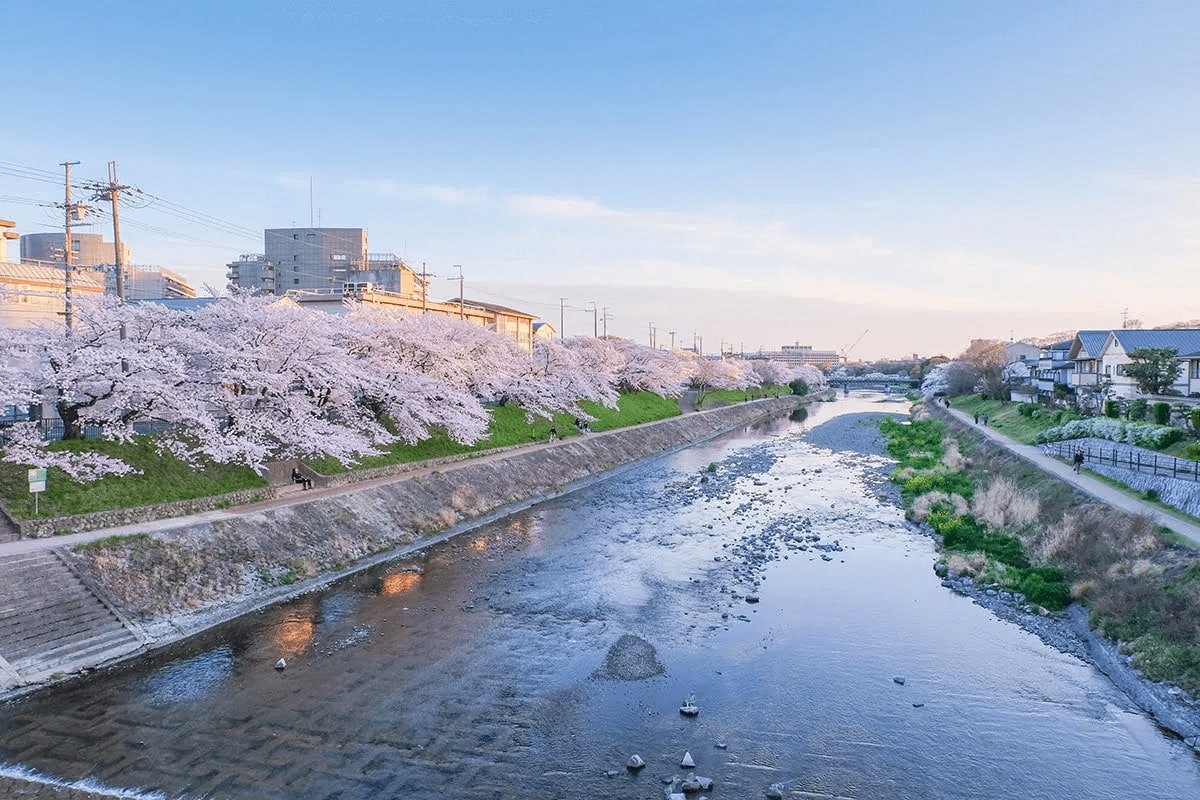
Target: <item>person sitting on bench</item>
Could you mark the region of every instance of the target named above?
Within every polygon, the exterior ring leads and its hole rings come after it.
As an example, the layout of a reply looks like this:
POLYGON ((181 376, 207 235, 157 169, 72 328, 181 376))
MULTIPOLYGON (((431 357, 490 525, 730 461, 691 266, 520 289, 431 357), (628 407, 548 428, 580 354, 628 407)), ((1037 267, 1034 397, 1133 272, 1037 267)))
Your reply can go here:
POLYGON ((293 483, 301 483, 303 488, 305 490, 311 489, 313 485, 312 480, 302 475, 297 467, 293 467, 292 474, 291 476, 293 483))

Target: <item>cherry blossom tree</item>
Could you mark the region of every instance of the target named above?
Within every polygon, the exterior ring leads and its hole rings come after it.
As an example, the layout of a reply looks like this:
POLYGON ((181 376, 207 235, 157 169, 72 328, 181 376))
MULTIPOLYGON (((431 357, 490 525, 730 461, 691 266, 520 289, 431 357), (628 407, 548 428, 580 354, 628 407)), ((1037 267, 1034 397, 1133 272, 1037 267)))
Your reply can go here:
POLYGON ((696 405, 701 405, 705 397, 713 390, 742 390, 758 385, 758 380, 749 362, 735 359, 711 359, 693 355, 691 362, 691 385, 697 391, 696 405))
POLYGON ((481 394, 490 395, 519 368, 519 352, 514 343, 472 324, 443 317, 397 314, 361 305, 344 320, 350 352, 363 360, 365 366, 355 383, 359 401, 373 412, 379 422, 389 421, 399 438, 410 444, 428 437, 434 427, 444 428, 453 440, 470 445, 487 434, 489 415, 481 401, 481 394))
POLYGON ((502 392, 502 402, 519 405, 527 414, 551 418, 556 413, 565 413, 587 419, 592 418, 578 406, 581 400, 590 400, 611 408, 616 406, 618 395, 606 372, 586 365, 577 351, 553 340, 537 340, 534 345, 524 370, 510 381, 502 392))
POLYGON ((679 351, 672 351, 655 349, 626 340, 619 340, 616 345, 623 350, 624 362, 617 374, 617 385, 621 391, 648 391, 664 397, 677 397, 681 395, 690 375, 689 361, 682 357, 679 351))
POLYGON ((748 362, 758 380, 758 384, 762 386, 784 386, 791 380, 791 371, 784 365, 771 360, 761 359, 755 359, 748 362))
POLYGON ((815 390, 823 387, 828 383, 825 374, 819 369, 811 365, 802 364, 793 368, 788 380, 789 384, 792 380, 803 380, 810 388, 815 390))

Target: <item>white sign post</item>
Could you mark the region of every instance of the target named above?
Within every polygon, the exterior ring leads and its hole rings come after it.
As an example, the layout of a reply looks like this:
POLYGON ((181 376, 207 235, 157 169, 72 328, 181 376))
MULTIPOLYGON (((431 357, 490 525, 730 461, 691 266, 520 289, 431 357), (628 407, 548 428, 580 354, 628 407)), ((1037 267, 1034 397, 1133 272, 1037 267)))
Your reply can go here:
POLYGON ((46 491, 48 469, 44 468, 36 468, 28 470, 29 491, 35 495, 35 517, 38 513, 39 509, 39 493, 46 491))

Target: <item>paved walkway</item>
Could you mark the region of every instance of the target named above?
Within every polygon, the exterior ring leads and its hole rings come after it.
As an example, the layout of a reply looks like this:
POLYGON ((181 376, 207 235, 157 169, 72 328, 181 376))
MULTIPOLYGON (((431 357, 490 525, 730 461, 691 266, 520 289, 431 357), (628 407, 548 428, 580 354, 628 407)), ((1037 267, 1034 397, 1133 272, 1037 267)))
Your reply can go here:
MULTIPOLYGON (((494 452, 450 462, 429 462, 405 471, 378 478, 299 492, 290 492, 278 498, 245 505, 182 516, 129 524, 79 533, 41 538, 34 538, 0 543, 0 561, 11 556, 56 548, 69 548, 79 544, 111 536, 164 532, 200 523, 227 520, 270 509, 359 491, 364 488, 391 483, 430 473, 451 471, 459 467, 511 456, 515 448, 523 451, 557 446, 579 440, 579 436, 569 436, 564 439, 521 446, 501 448, 494 452)), ((655 425, 679 417, 671 417, 607 431, 583 434, 588 437, 602 436, 639 427, 655 425)))
POLYGON ((1200 546, 1200 526, 1169 514, 1157 507, 1124 493, 1085 473, 1076 474, 1070 463, 1045 455, 1039 447, 1017 442, 993 428, 975 424, 971 415, 957 409, 940 407, 940 412, 952 416, 988 439, 1041 469, 1072 485, 1085 494, 1105 504, 1131 514, 1148 516, 1161 525, 1200 546))

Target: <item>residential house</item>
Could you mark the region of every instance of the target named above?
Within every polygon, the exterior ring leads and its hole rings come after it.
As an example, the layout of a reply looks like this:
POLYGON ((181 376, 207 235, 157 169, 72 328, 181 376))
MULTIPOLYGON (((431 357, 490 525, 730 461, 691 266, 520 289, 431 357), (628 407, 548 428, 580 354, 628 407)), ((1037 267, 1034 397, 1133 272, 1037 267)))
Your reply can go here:
POLYGON ((1188 396, 1194 393, 1200 394, 1200 329, 1179 329, 1141 330, 1119 329, 1108 332, 1095 360, 1099 379, 1110 384, 1113 395, 1128 399, 1142 396, 1136 380, 1127 374, 1126 367, 1133 362, 1131 354, 1140 348, 1167 348, 1174 349, 1181 366, 1177 380, 1171 387, 1171 393, 1188 396))
POLYGON ((532 334, 535 339, 553 339, 559 336, 552 324, 542 321, 532 323, 532 334))
POLYGON ((1056 387, 1060 386, 1069 391, 1074 362, 1070 360, 1069 355, 1074 339, 1069 339, 1053 343, 1040 350, 1034 373, 1034 382, 1038 400, 1045 402, 1054 398, 1056 387))
POLYGON ((1110 332, 1109 330, 1081 330, 1076 335, 1067 356, 1074 364, 1070 384, 1073 393, 1096 390, 1101 382, 1102 374, 1099 363, 1099 357, 1110 332))

